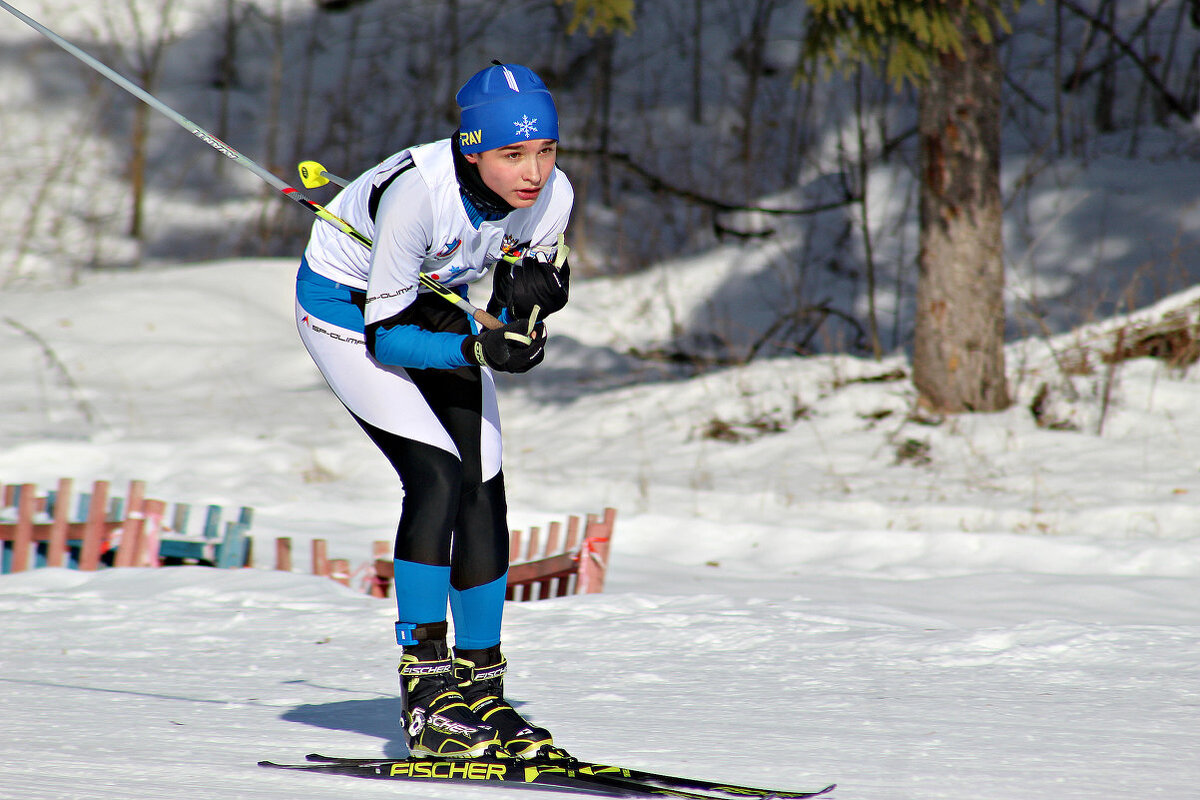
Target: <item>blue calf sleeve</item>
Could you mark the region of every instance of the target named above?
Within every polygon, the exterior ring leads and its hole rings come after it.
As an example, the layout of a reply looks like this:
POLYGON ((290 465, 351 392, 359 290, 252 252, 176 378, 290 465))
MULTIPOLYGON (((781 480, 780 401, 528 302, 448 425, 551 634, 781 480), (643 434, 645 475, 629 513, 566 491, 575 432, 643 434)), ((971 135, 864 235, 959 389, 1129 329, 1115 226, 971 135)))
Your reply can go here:
MULTIPOLYGON (((394 567, 396 600, 399 620, 404 624, 428 623, 442 621, 446 618, 447 599, 450 589, 450 567, 432 566, 395 558, 394 567)), ((413 644, 400 639, 411 638, 411 628, 406 628, 408 634, 406 638, 398 623, 397 636, 399 644, 413 644)))
POLYGON ((484 649, 500 643, 504 600, 507 586, 507 573, 494 581, 465 590, 450 589, 450 604, 455 630, 455 646, 464 649, 484 649))

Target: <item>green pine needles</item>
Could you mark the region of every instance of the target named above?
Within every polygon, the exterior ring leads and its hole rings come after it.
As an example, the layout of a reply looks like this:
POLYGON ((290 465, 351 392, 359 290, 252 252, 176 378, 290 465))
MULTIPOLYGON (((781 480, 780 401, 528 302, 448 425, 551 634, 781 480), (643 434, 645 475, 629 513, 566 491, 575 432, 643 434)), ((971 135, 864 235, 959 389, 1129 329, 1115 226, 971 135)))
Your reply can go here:
POLYGON ((563 5, 570 1, 573 7, 573 16, 567 28, 567 33, 574 33, 582 24, 588 36, 593 36, 599 33, 608 33, 617 32, 632 33, 635 27, 634 16, 634 0, 556 0, 557 5, 563 5))
POLYGON ((798 77, 813 77, 817 72, 831 68, 848 72, 865 62, 883 67, 885 76, 898 87, 905 81, 919 85, 929 79, 932 59, 949 54, 964 58, 962 31, 973 30, 982 42, 991 42, 997 29, 1009 33, 1010 27, 1002 7, 1009 4, 1016 11, 1018 0, 808 0, 809 13, 805 33, 804 57, 798 77))

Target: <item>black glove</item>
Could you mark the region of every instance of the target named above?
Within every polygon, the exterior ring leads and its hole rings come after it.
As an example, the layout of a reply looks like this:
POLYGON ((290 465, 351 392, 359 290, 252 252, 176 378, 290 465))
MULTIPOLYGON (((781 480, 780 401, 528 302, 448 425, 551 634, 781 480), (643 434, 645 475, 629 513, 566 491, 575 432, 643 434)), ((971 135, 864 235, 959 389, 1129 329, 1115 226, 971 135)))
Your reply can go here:
POLYGON ((503 260, 496 265, 493 281, 493 293, 486 310, 496 316, 501 309, 507 308, 511 317, 529 319, 535 307, 540 307, 539 315, 545 316, 562 309, 568 301, 570 268, 564 257, 560 267, 529 254, 516 264, 503 260))
POLYGON ((499 372, 522 373, 531 369, 543 360, 547 335, 544 324, 539 320, 531 329, 529 319, 521 319, 497 329, 486 329, 475 335, 466 335, 462 347, 462 352, 469 363, 489 367, 499 372))

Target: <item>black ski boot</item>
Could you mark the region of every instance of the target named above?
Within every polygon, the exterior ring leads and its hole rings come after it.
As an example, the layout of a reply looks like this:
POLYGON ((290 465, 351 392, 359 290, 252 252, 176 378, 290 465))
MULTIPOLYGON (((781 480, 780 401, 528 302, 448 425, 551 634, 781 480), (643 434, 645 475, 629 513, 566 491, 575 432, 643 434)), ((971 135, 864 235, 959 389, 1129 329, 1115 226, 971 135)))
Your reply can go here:
POLYGON ((497 646, 479 650, 455 649, 454 671, 458 689, 469 707, 481 721, 497 730, 502 747, 512 757, 531 758, 543 752, 548 755, 554 752, 552 736, 548 730, 531 725, 504 699, 503 677, 507 670, 507 663, 497 646))
POLYGON ((404 646, 399 669, 404 732, 410 754, 421 757, 460 758, 477 758, 500 750, 501 743, 493 724, 485 724, 466 704, 456 685, 454 668, 445 639, 433 639, 404 646))

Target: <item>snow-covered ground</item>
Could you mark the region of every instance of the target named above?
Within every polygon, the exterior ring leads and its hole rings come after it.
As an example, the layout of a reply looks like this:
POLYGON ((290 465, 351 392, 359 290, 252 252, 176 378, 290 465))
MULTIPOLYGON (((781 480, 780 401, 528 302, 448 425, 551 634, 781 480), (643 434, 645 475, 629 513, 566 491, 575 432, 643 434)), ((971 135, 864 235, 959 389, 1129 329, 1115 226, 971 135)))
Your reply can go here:
MULTIPOLYGON (((804 789, 837 782, 840 800, 912 798, 1059 800, 1120 796, 1195 798, 1200 772, 1195 744, 1200 716, 1200 550, 1195 499, 1200 495, 1200 392, 1195 375, 1147 358, 1103 366, 1104 331, 1162 315, 1163 308, 1051 340, 1013 343, 1008 360, 1017 403, 1005 413, 931 421, 915 413, 907 379, 875 380, 907 365, 833 357, 771 360, 681 381, 620 355, 638 321, 638 278, 577 281, 571 306, 553 319, 549 358, 537 371, 501 382, 513 527, 614 507, 619 511, 605 593, 507 606, 505 627, 510 694, 565 747, 594 760, 804 789), (1042 411, 1067 431, 1036 426, 1029 404, 1043 383, 1050 390, 1042 411), (1093 370, 1064 378, 1055 361, 1077 363, 1090 345, 1093 370)), ((145 798, 518 797, 520 789, 422 787, 259 770, 257 759, 294 760, 309 751, 399 756, 391 604, 321 578, 279 572, 263 569, 43 570, 0 577, 0 796, 32 800, 145 798)), ((292 261, 227 261, 152 271, 88 275, 79 286, 0 293, 0 483, 146 479, 149 495, 172 501, 253 506, 260 559, 276 535, 328 538, 332 553, 365 562, 372 540, 389 537, 401 498, 393 475, 329 393, 295 337, 291 306, 292 261)), ((1192 295, 1166 301, 1193 310, 1192 295)))

